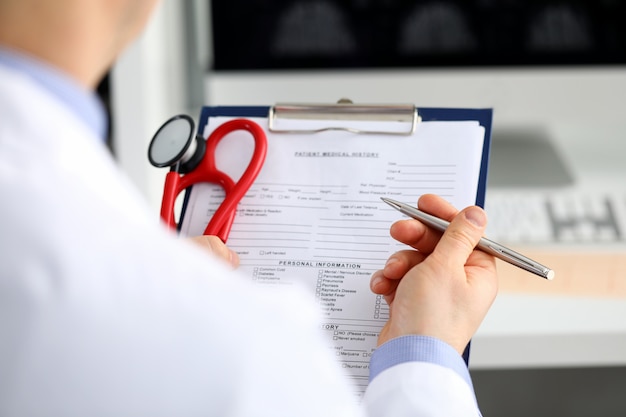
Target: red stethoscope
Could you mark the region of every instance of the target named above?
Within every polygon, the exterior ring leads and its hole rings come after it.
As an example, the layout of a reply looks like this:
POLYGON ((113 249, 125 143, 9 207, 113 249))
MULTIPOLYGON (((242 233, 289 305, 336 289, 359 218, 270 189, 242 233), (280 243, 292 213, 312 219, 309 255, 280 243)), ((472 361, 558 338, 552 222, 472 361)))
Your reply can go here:
POLYGON ((235 119, 222 124, 205 140, 202 136, 194 134, 194 123, 191 117, 184 115, 179 115, 171 118, 160 127, 150 142, 148 156, 150 163, 156 167, 172 167, 166 176, 161 209, 161 218, 168 226, 174 229, 178 228, 174 215, 174 207, 176 199, 180 193, 195 184, 202 183, 218 184, 225 190, 225 198, 210 220, 204 232, 205 235, 216 235, 225 243, 236 214, 237 205, 244 196, 256 178, 262 167, 267 153, 267 140, 264 131, 258 124, 246 119, 235 119), (215 154, 218 143, 228 134, 239 130, 248 131, 254 139, 255 147, 249 164, 237 182, 216 167, 215 154))

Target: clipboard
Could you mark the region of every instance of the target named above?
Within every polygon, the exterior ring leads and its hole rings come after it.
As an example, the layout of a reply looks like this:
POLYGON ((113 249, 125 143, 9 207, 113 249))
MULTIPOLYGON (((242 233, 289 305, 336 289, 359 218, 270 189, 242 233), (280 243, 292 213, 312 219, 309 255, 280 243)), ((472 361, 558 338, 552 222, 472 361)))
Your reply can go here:
MULTIPOLYGON (((382 267, 388 255, 402 248, 388 246, 388 228, 398 217, 392 208, 386 219, 378 219, 380 200, 377 193, 384 184, 360 184, 358 201, 352 197, 348 202, 332 196, 336 189, 320 187, 315 191, 306 184, 289 181, 278 184, 293 171, 270 166, 268 170, 277 169, 280 174, 263 178, 265 166, 254 185, 259 181, 259 189, 250 188, 250 201, 242 200, 233 228, 234 233, 241 224, 240 237, 233 241, 232 233, 228 245, 239 253, 242 271, 261 286, 284 285, 285 275, 291 274, 307 282, 323 310, 324 328, 339 358, 352 375, 359 394, 363 393, 367 384, 369 356, 376 346, 377 324, 381 329, 388 316, 388 309, 381 297, 376 298, 369 290, 369 277, 373 271, 382 267), (326 193, 326 200, 340 205, 344 211, 335 216, 323 214, 311 226, 303 225, 301 219, 310 217, 311 210, 321 209, 317 193, 326 193), (340 240, 357 230, 362 241, 374 241, 371 253, 354 249, 345 252, 340 240), (371 312, 353 315, 359 317, 343 317, 344 310, 371 302, 371 312), (261 216, 274 220, 264 225, 272 230, 255 228, 261 216), (275 245, 264 243, 280 236, 289 236, 275 245), (333 248, 334 255, 324 255, 324 244, 333 248), (291 213, 292 224, 277 224, 291 213), (371 230, 374 223, 378 230, 361 234, 364 229, 371 230), (284 200, 280 205, 273 199, 276 195, 284 200), (307 246, 315 246, 313 254, 308 252, 307 246), (297 201, 306 201, 306 205, 298 206, 297 201), (347 225, 358 224, 352 230, 347 225), (301 255, 290 255, 291 250, 301 255)), ((436 136, 438 131, 473 132, 475 142, 481 141, 479 150, 473 145, 471 172, 475 176, 473 201, 463 200, 467 205, 474 204, 484 207, 487 180, 492 124, 492 109, 442 108, 418 108, 413 105, 355 105, 351 102, 341 101, 336 104, 323 105, 297 104, 279 104, 272 106, 206 106, 201 111, 197 133, 206 137, 211 125, 230 118, 247 118, 264 125, 268 136, 269 148, 287 146, 296 141, 322 146, 320 142, 331 143, 352 140, 373 143, 374 149, 391 147, 427 136, 433 148, 446 141, 464 145, 464 138, 436 136), (321 127, 309 128, 308 121, 321 121, 321 127), (282 128, 283 121, 292 128, 282 128)), ((185 194, 180 223, 183 234, 192 234, 194 220, 206 225, 206 217, 219 203, 219 191, 198 190, 192 189, 185 194)), ((321 165, 333 157, 330 152, 326 157, 318 151, 304 152, 321 165)), ((331 169, 340 171, 342 164, 353 162, 352 155, 342 150, 337 157, 345 160, 331 169)), ((392 181, 401 169, 388 162, 390 177, 382 178, 379 182, 392 181)), ((468 365, 470 345, 462 355, 468 365)), ((290 149, 286 155, 291 158, 300 151, 290 149)), ((410 202, 409 198, 393 195, 394 199, 410 202)), ((354 176, 355 170, 347 170, 343 177, 354 176)), ((377 165, 373 159, 359 166, 377 165)), ((466 176, 455 173, 462 183, 466 176)), ((459 161, 466 159, 465 155, 457 155, 459 161)), ((352 246, 364 243, 352 241, 352 246)))
MULTIPOLYGON (((209 118, 224 117, 267 118, 268 128, 271 129, 273 120, 282 117, 298 117, 306 119, 324 114, 329 115, 338 114, 343 117, 331 119, 339 122, 351 116, 359 118, 380 117, 383 121, 385 116, 393 115, 398 120, 405 121, 411 118, 411 123, 417 127, 417 123, 432 121, 476 121, 485 129, 485 133, 477 193, 475 204, 484 208, 487 182, 493 118, 493 109, 489 108, 474 109, 468 108, 417 107, 413 105, 353 105, 351 101, 343 99, 336 104, 325 105, 313 104, 278 104, 274 106, 204 106, 201 110, 198 126, 198 134, 202 134, 203 127, 207 125, 209 118)), ((339 125, 332 128, 335 130, 343 128, 339 125)), ((307 131, 302 134, 312 134, 316 132, 307 131)), ((354 132, 359 135, 364 132, 354 132)))

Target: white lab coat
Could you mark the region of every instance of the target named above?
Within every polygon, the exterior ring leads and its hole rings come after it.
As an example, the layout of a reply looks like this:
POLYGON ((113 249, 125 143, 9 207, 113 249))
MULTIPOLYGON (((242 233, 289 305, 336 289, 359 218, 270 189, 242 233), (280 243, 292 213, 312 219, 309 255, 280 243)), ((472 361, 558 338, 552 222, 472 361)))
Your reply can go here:
POLYGON ((314 304, 301 292, 264 292, 248 283, 219 261, 180 241, 164 229, 114 163, 92 132, 64 105, 33 81, 0 65, 0 416, 325 416, 476 415, 474 393, 463 380, 447 368, 421 363, 400 364, 381 373, 368 389, 364 408, 357 405, 346 378, 323 343, 314 304))

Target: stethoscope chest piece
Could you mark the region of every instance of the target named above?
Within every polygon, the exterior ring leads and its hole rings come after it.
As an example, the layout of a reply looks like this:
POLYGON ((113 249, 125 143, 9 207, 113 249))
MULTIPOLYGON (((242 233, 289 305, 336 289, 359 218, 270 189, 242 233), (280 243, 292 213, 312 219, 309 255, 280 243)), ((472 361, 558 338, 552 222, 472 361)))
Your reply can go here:
POLYGON ((225 190, 225 197, 207 225, 204 234, 217 235, 225 242, 233 222, 238 204, 252 184, 263 166, 267 151, 267 140, 264 130, 255 122, 245 119, 233 119, 219 125, 206 140, 199 135, 194 135, 194 123, 190 116, 178 115, 165 122, 154 135, 149 146, 148 157, 151 164, 157 167, 172 167, 166 175, 161 210, 161 217, 171 228, 178 228, 174 215, 174 205, 177 197, 183 190, 187 190, 195 184, 202 183, 218 184, 225 190), (216 167, 215 155, 217 144, 225 137, 234 131, 247 131, 253 136, 255 145, 253 154, 247 167, 237 182, 226 173, 216 167))
POLYGON ((156 167, 171 167, 172 171, 176 171, 182 174, 192 171, 201 161, 206 150, 206 143, 201 137, 194 134, 195 128, 194 123, 192 118, 186 115, 177 115, 166 121, 156 132, 151 141, 148 150, 148 158, 151 164, 156 167))

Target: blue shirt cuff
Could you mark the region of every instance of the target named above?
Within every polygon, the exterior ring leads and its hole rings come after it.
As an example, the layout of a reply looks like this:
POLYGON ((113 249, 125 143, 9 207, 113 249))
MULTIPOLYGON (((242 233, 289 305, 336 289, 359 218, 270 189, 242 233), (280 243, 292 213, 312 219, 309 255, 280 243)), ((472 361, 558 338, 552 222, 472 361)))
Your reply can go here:
POLYGON ((442 366, 451 369, 464 379, 469 386, 473 389, 471 378, 466 364, 461 355, 448 344, 436 338, 426 336, 410 335, 396 338, 388 341, 376 349, 372 355, 370 363, 370 382, 379 374, 390 367, 407 362, 426 362, 442 366))

